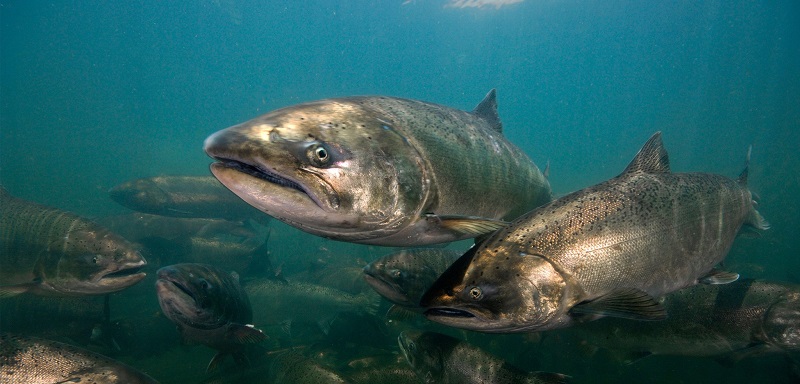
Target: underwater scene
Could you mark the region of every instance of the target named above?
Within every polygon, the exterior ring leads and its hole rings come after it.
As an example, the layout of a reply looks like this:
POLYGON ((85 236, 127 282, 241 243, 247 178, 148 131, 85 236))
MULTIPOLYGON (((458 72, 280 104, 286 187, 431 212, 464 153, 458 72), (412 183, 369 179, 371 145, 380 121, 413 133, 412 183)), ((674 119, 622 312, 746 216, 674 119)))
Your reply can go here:
POLYGON ((705 1, 443 0, 313 1, 195 0, 181 2, 0 0, 0 383, 800 383, 800 3, 792 1, 705 1))

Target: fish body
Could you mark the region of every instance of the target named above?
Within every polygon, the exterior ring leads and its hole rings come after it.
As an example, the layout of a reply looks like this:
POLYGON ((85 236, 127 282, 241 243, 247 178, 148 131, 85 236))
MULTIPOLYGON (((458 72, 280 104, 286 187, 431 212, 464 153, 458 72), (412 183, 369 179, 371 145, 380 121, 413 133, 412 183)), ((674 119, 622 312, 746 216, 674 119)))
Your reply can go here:
POLYGON ((263 341, 266 337, 262 332, 251 325, 252 312, 247 295, 240 286, 237 273, 227 273, 209 265, 203 264, 184 263, 164 267, 158 270, 156 288, 160 306, 165 316, 177 325, 185 341, 204 344, 219 351, 209 364, 208 371, 214 370, 224 357, 230 354, 240 363, 247 363, 243 348, 247 344, 263 341))
POLYGON ((256 237, 258 233, 241 221, 237 222, 223 219, 211 218, 185 218, 157 215, 138 212, 134 213, 103 217, 95 220, 100 224, 132 241, 140 241, 144 239, 156 237, 169 240, 183 239, 188 237, 217 238, 225 236, 244 239, 256 237))
POLYGON ((237 221, 263 217, 261 213, 245 203, 221 184, 213 176, 156 176, 158 177, 142 178, 128 181, 113 187, 109 191, 109 196, 117 203, 135 211, 163 216, 193 218, 216 218, 237 221))
POLYGON ((14 197, 0 186, 0 277, 0 298, 26 292, 39 295, 58 296, 74 296, 104 294, 122 290, 140 281, 146 276, 138 270, 147 264, 134 245, 120 236, 88 220, 67 212, 14 197))
POLYGON ((327 99, 283 108, 213 134, 206 139, 204 149, 215 161, 210 170, 223 184, 247 202, 265 213, 309 233, 333 239, 366 244, 401 246, 433 244, 474 237, 495 230, 502 224, 550 200, 551 191, 548 181, 530 159, 502 135, 494 89, 471 113, 421 101, 379 96, 327 99))
POLYGON ((33 384, 44 383, 86 383, 109 384, 158 384, 153 378, 122 363, 92 352, 70 345, 48 340, 4 333, 0 335, 0 382, 7 383, 33 384))
POLYGON ((293 280, 284 281, 262 278, 249 281, 245 284, 244 288, 252 304, 255 318, 259 324, 275 325, 288 322, 293 322, 305 324, 320 324, 336 317, 340 312, 371 313, 376 313, 378 305, 378 296, 364 294, 354 295, 332 288, 316 284, 293 280))
POLYGON ((474 384, 561 383, 566 381, 567 377, 560 374, 537 372, 526 372, 479 348, 463 341, 440 333, 431 332, 403 331, 397 339, 402 353, 420 380, 425 383, 454 384, 474 384))
POLYGON ((793 284, 745 279, 721 286, 700 284, 665 295, 663 304, 670 315, 666 320, 655 322, 643 322, 612 318, 606 318, 575 327, 575 331, 591 344, 641 357, 648 355, 719 356, 731 353, 740 357, 771 352, 800 352, 800 286, 793 284))
POLYGON ((699 282, 716 283, 730 282, 739 276, 712 269, 726 256, 737 233, 744 224, 763 229, 769 227, 755 209, 751 193, 746 187, 746 169, 738 181, 714 174, 670 172, 667 153, 663 148, 660 132, 653 135, 622 174, 605 182, 564 196, 523 216, 469 251, 450 267, 421 300, 429 319, 453 326, 489 332, 520 332, 557 328, 606 315, 649 320, 661 320, 667 315, 654 298, 699 282))
POLYGON ((427 290, 436 280, 462 253, 451 250, 450 249, 410 249, 392 253, 375 260, 363 268, 363 277, 374 290, 393 303, 407 308, 419 308, 419 301, 427 290))

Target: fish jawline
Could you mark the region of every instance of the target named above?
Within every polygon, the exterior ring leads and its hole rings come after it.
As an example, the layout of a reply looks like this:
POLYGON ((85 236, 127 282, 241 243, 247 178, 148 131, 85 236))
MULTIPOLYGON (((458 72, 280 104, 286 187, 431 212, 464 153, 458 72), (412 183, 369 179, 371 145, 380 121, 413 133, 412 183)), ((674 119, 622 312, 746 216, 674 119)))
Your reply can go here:
POLYGON ((273 215, 285 211, 291 211, 296 208, 280 200, 287 200, 294 204, 302 204, 304 210, 323 211, 327 210, 323 203, 302 184, 282 176, 271 177, 260 177, 251 172, 244 172, 242 167, 233 165, 245 163, 229 161, 212 163, 210 168, 213 175, 225 186, 249 204, 268 214, 273 215), (286 182, 276 182, 272 180, 283 180, 286 182))
POLYGON ((364 278, 370 287, 378 293, 393 302, 400 305, 407 306, 414 305, 407 296, 399 292, 394 285, 378 276, 367 273, 364 273, 364 278))

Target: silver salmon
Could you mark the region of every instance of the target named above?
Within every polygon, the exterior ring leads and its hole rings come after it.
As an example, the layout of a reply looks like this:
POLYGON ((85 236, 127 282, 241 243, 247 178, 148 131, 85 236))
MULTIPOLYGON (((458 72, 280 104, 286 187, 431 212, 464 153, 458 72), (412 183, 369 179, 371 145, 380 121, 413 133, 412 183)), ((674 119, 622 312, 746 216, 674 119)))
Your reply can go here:
POLYGON ((647 320, 661 320, 667 316, 655 297, 698 283, 724 283, 734 281, 739 275, 713 269, 723 260, 743 224, 765 230, 768 226, 754 207, 753 198, 746 186, 747 166, 738 180, 707 173, 671 173, 668 159, 659 132, 652 136, 620 176, 562 197, 525 215, 472 248, 449 268, 423 297, 421 304, 428 308, 426 314, 429 319, 456 327, 489 332, 520 332, 557 328, 603 316, 613 316, 647 320))
POLYGON ((358 243, 393 246, 427 245, 474 237, 494 231, 506 222, 551 200, 551 190, 546 178, 529 158, 503 136, 493 89, 471 113, 420 101, 380 96, 327 99, 280 109, 218 132, 206 139, 204 149, 215 161, 210 170, 222 183, 247 202, 265 213, 307 232, 328 238, 358 243))

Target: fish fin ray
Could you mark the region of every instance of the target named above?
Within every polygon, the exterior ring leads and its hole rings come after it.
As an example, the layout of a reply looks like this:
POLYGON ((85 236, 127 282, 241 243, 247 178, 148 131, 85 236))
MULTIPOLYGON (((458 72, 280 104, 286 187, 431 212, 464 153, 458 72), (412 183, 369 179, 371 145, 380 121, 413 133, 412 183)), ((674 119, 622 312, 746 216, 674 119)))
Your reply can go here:
POLYGON ((269 337, 261 331, 250 324, 243 325, 241 324, 231 324, 228 330, 228 334, 230 338, 238 343, 243 344, 258 343, 267 339, 269 337))
POLYGON ((661 132, 658 131, 646 142, 634 158, 625 169, 622 174, 627 174, 637 172, 642 172, 651 174, 670 173, 669 155, 663 145, 661 132))
POLYGON ((737 179, 737 183, 742 186, 745 187, 747 186, 747 182, 749 173, 749 166, 752 150, 752 145, 750 145, 747 152, 745 164, 744 168, 741 172, 737 179))
POLYGON ((472 237, 476 237, 493 232, 508 225, 506 221, 468 216, 445 216, 427 215, 428 220, 433 220, 437 221, 440 227, 462 234, 472 237))
POLYGON ((502 124, 497 111, 496 91, 495 89, 491 89, 480 103, 473 109, 472 113, 477 116, 484 119, 490 124, 491 128, 499 133, 502 133, 502 124))
POLYGON ((710 285, 724 284, 728 284, 734 282, 739 279, 739 274, 731 272, 724 271, 717 269, 713 269, 705 275, 698 279, 699 283, 710 285))
POLYGON ((570 311, 571 314, 583 315, 593 315, 617 317, 635 320, 662 320, 666 319, 667 315, 666 311, 662 305, 646 292, 633 288, 626 289, 619 289, 609 293, 594 300, 576 305, 570 311))
POLYGON ((13 297, 22 294, 31 290, 35 284, 33 283, 24 283, 26 284, 8 285, 4 286, 0 286, 0 299, 13 297))

